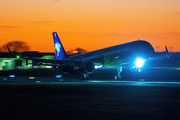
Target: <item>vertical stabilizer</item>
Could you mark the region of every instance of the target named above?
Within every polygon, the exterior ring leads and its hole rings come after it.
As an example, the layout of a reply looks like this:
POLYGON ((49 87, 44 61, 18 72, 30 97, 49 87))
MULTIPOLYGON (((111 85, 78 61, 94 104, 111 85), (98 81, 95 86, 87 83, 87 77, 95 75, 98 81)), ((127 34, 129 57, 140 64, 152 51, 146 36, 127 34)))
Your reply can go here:
POLYGON ((56 57, 57 60, 61 60, 67 58, 68 57, 61 42, 56 32, 53 32, 54 45, 56 57))

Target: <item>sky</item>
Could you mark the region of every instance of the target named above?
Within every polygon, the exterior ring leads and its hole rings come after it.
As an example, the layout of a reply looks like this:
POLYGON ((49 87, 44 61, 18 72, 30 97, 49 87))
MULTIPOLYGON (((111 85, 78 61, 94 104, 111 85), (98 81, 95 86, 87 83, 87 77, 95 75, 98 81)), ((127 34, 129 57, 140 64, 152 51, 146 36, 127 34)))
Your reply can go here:
POLYGON ((145 40, 151 43, 157 52, 164 51, 166 45, 170 51, 176 52, 180 52, 180 0, 0 0, 0 47, 8 42, 17 40, 26 42, 30 47, 30 51, 49 52, 54 52, 54 47, 53 43, 52 32, 57 32, 66 51, 79 47, 91 51, 120 44, 137 40, 145 40))

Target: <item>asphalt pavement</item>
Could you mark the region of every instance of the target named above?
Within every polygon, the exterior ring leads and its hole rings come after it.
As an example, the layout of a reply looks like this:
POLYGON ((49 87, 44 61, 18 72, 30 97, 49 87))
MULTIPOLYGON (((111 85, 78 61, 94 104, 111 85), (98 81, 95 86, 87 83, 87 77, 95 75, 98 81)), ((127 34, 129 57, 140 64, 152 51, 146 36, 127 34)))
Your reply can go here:
POLYGON ((14 78, 10 78, 5 76, 1 76, 0 83, 0 111, 2 120, 7 119, 71 119, 76 120, 83 119, 136 119, 140 120, 165 119, 180 119, 180 84, 179 80, 171 80, 167 81, 150 79, 139 79, 135 81, 130 79, 124 81, 104 80, 103 79, 99 80, 94 79, 86 81, 81 81, 78 79, 66 79, 46 77, 33 78, 25 77, 14 78))

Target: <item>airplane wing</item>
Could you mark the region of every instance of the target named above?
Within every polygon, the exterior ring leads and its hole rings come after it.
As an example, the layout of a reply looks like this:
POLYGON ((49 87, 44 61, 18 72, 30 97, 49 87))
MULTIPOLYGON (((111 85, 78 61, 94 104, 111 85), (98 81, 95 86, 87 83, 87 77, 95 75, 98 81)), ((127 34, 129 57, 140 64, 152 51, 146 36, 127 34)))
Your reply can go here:
POLYGON ((39 65, 47 65, 47 63, 50 67, 50 65, 55 66, 77 66, 81 64, 83 62, 79 61, 75 61, 63 60, 59 60, 45 59, 30 58, 24 58, 22 59, 33 60, 33 62, 38 64, 39 65))

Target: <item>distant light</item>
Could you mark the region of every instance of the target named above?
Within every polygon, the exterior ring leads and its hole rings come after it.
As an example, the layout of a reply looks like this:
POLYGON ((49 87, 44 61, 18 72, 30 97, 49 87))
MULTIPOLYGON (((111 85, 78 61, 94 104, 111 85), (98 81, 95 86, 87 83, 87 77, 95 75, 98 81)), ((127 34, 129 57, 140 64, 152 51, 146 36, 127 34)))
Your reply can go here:
POLYGON ((145 79, 139 79, 139 81, 145 81, 145 79))
POLYGON ((46 66, 46 68, 52 68, 52 66, 46 66))
POLYGON ((7 80, 7 78, 3 78, 3 80, 7 80))
POLYGON ((15 57, 19 59, 21 57, 18 55, 15 57))
POLYGON ((3 62, 10 62, 12 60, 3 60, 3 62))
POLYGON ((40 83, 42 81, 36 81, 36 83, 40 83))
POLYGON ((15 75, 11 75, 8 77, 12 77, 11 78, 15 77, 15 75))
POLYGON ((141 58, 137 58, 135 61, 135 66, 139 68, 143 67, 145 60, 141 58))
POLYGON ((56 75, 56 78, 61 78, 63 76, 61 75, 56 75))
POLYGON ((60 82, 64 81, 64 79, 59 79, 60 82))
POLYGON ((78 53, 78 51, 73 51, 74 54, 78 53))
POLYGON ((29 77, 29 79, 35 79, 35 77, 29 77))
POLYGON ((98 65, 100 66, 95 66, 95 69, 99 69, 103 67, 103 65, 98 65))

